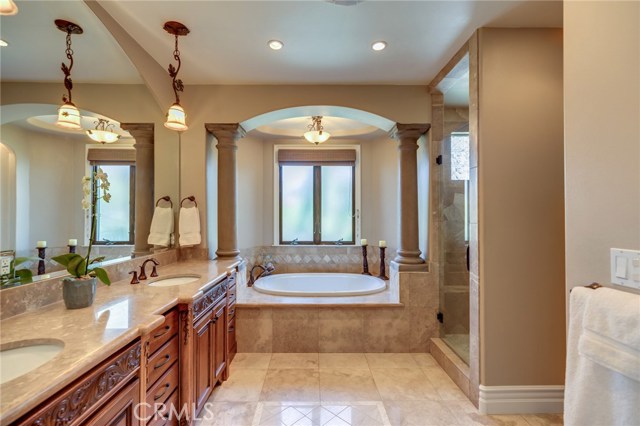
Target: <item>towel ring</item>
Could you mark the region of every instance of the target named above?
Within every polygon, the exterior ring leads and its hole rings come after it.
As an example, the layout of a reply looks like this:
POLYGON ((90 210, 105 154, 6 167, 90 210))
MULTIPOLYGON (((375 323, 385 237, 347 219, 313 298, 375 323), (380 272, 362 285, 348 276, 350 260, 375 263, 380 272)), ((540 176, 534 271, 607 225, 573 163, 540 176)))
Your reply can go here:
POLYGON ((155 205, 157 208, 161 201, 165 201, 171 204, 171 208, 173 208, 173 204, 171 200, 170 196, 163 196, 165 197, 160 197, 157 201, 155 205))
POLYGON ((180 207, 183 207, 183 203, 188 200, 194 203, 196 208, 198 205, 196 201, 194 196, 188 196, 181 200, 180 205, 180 207))

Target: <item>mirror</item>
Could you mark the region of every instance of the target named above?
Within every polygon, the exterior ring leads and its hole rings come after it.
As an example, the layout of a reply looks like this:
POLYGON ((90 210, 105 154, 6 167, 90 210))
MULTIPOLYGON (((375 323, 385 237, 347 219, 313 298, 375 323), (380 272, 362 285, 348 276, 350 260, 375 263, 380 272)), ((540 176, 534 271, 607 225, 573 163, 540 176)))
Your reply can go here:
MULTIPOLYGON (((53 114, 28 116, 2 125, 0 143, 0 242, 3 284, 0 289, 21 284, 20 280, 9 280, 11 269, 32 271, 33 281, 67 273, 65 268, 50 259, 55 256, 73 251, 85 256, 89 242, 91 210, 84 210, 82 204, 84 198, 81 180, 100 168, 109 175, 111 199, 108 204, 100 200, 96 209, 98 220, 95 243, 92 249, 92 257, 105 256, 105 262, 130 257, 134 246, 135 186, 135 141, 128 132, 121 129, 118 122, 107 117, 82 111, 82 129, 95 129, 100 119, 109 120, 111 130, 120 136, 118 142, 106 144, 95 143, 83 130, 68 130, 54 126, 57 116, 53 114)), ((23 272, 19 276, 28 277, 29 273, 23 272)))

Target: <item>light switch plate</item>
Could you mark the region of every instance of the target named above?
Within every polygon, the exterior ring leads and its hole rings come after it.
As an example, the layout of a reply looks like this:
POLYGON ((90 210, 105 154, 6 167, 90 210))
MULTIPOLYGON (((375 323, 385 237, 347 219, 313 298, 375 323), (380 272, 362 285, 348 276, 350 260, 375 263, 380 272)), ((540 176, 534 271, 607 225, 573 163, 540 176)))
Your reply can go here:
POLYGON ((611 283, 619 285, 639 289, 640 289, 640 251, 612 248, 610 249, 611 257, 610 263, 611 265, 611 283))

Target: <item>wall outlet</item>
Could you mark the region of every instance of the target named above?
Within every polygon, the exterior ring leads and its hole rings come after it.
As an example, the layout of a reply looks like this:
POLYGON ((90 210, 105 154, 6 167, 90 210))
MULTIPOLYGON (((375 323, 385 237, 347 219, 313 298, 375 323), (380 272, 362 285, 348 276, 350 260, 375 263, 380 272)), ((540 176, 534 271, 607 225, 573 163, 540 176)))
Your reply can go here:
POLYGON ((610 249, 611 257, 611 283, 619 285, 639 289, 640 289, 640 251, 612 248, 610 249))

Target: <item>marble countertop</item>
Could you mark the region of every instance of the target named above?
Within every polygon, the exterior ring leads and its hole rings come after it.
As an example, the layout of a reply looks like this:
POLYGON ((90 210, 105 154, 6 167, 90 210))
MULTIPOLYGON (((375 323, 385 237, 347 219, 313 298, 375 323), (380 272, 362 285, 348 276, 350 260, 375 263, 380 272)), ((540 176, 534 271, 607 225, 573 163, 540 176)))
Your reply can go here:
POLYGON ((201 295, 206 288, 226 275, 227 271, 236 266, 240 261, 234 260, 204 261, 200 260, 174 263, 158 267, 159 278, 182 274, 196 274, 202 277, 193 283, 170 287, 153 287, 146 284, 153 279, 131 286, 128 280, 115 282, 110 287, 99 285, 94 304, 90 307, 76 310, 67 310, 61 301, 36 310, 0 321, 0 347, 14 346, 15 342, 27 340, 36 342, 56 339, 64 342, 64 348, 54 359, 26 374, 0 385, 0 424, 9 424, 72 382, 113 353, 138 337, 152 330, 163 322, 162 313, 180 303, 189 303, 201 295))

